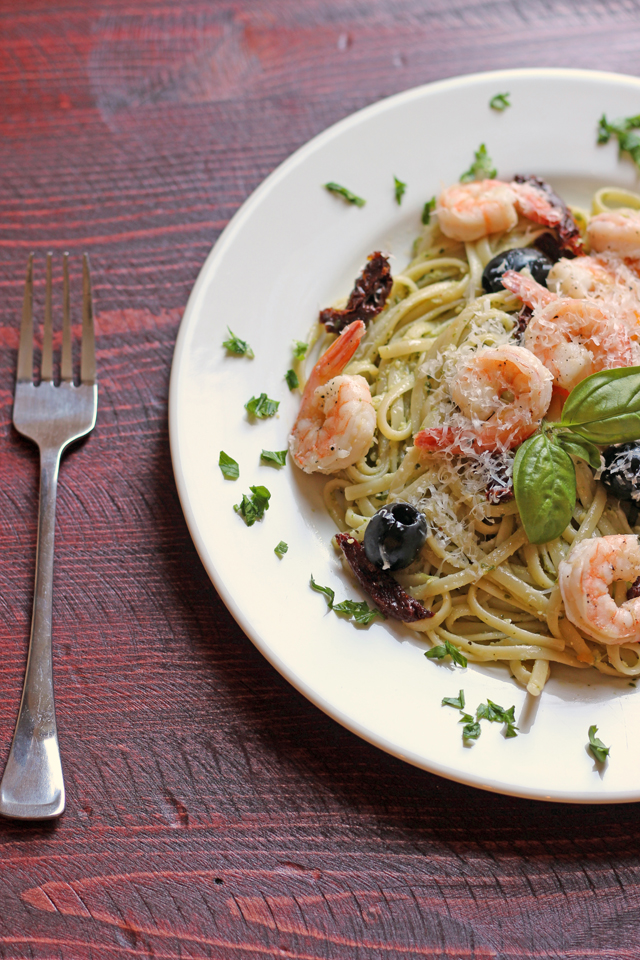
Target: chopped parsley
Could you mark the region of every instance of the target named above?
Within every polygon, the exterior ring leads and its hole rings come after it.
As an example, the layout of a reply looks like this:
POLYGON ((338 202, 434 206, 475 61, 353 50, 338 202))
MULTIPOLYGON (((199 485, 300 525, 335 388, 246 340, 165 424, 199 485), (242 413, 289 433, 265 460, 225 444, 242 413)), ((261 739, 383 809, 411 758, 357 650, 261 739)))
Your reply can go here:
POLYGON ((234 509, 244 520, 247 526, 251 526, 258 520, 262 520, 265 512, 268 508, 271 495, 267 488, 263 486, 250 486, 252 496, 243 495, 241 503, 234 505, 234 509))
POLYGON ((588 734, 589 738, 589 749, 597 762, 604 763, 609 755, 610 748, 605 746, 603 742, 598 738, 595 735, 598 729, 596 725, 589 726, 588 734))
POLYGON ((294 340, 293 343, 293 356, 295 360, 301 360, 305 358, 308 349, 308 345, 305 341, 294 340))
POLYGON ((432 659, 442 659, 449 655, 454 662, 462 667, 467 667, 467 659, 450 641, 445 640, 444 644, 433 647, 425 653, 425 657, 432 659))
POLYGON ((484 178, 492 179, 496 177, 497 172, 483 142, 474 155, 475 159, 468 170, 461 175, 460 180, 461 183, 466 183, 486 179, 484 178))
POLYGON ((249 359, 254 359, 254 352, 246 341, 239 339, 228 327, 229 339, 223 341, 222 345, 230 353, 239 356, 245 356, 249 359))
POLYGON ((506 725, 505 738, 511 738, 517 736, 517 727, 515 724, 515 705, 506 710, 488 698, 486 704, 481 702, 476 711, 477 720, 486 719, 490 722, 498 722, 506 725))
POLYGON ((260 457, 264 462, 272 463, 278 467, 285 466, 286 460, 287 450, 277 451, 262 450, 260 457))
POLYGON ((251 416, 262 419, 273 417, 277 411, 279 406, 279 401, 272 400, 267 397, 266 393, 261 393, 259 397, 253 397, 245 404, 245 408, 251 416))
POLYGON ((640 115, 616 120, 610 123, 604 113, 599 121, 598 132, 598 144, 607 144, 613 135, 617 138, 620 150, 629 153, 636 166, 640 167, 640 134, 635 132, 640 126, 640 115))
POLYGON ((239 464, 231 457, 223 451, 220 451, 219 460, 219 466, 224 477, 229 480, 236 480, 239 476, 239 464))
POLYGON ((479 722, 475 721, 471 715, 464 713, 459 723, 464 723, 462 734, 463 739, 468 740, 477 740, 481 734, 481 727, 479 722))
POLYGON ((310 582, 311 588, 324 595, 329 609, 339 614, 344 615, 358 624, 367 625, 378 616, 382 619, 385 619, 384 615, 377 609, 369 607, 365 601, 358 602, 351 600, 346 600, 338 604, 334 604, 335 597, 335 593, 331 588, 322 586, 315 581, 313 575, 311 575, 310 582))
POLYGON ((281 558, 286 554, 288 550, 288 546, 286 542, 280 541, 274 549, 275 554, 280 558, 281 558))
POLYGON ((330 192, 341 197, 346 201, 351 204, 361 207, 365 205, 366 201, 345 187, 333 182, 329 182, 323 185, 330 192))
POLYGON ((399 205, 401 204, 403 195, 406 192, 407 184, 403 182, 394 176, 394 191, 396 203, 399 205))
POLYGON ((448 705, 456 708, 462 710, 465 706, 465 697, 464 692, 461 688, 458 697, 446 697, 442 699, 442 706, 448 705))
POLYGON ((299 379, 297 375, 293 369, 289 369, 286 373, 284 377, 290 390, 296 389, 299 385, 299 379))
POLYGON ((424 204, 421 220, 423 225, 428 225, 430 221, 431 217, 431 213, 435 210, 436 202, 435 196, 434 196, 424 204))
POLYGON ((500 93, 493 96, 489 102, 490 108, 499 112, 503 111, 507 108, 511 106, 509 99, 510 93, 500 93))

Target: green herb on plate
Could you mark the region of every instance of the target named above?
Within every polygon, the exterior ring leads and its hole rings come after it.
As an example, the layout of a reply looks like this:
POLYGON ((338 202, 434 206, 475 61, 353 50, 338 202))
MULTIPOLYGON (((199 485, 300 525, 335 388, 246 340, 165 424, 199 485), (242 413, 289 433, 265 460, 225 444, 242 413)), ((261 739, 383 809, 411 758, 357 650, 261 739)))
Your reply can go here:
POLYGON ((239 466, 238 462, 224 452, 224 451, 220 451, 219 460, 219 466, 224 477, 229 480, 236 480, 239 476, 239 466))
POLYGON ((277 411, 279 406, 279 402, 268 398, 266 393, 261 393, 259 397, 253 397, 245 404, 245 408, 251 416, 262 419, 273 417, 277 411))
POLYGON ((223 341, 222 345, 230 353, 239 356, 245 356, 249 359, 253 359, 255 354, 247 342, 237 337, 228 326, 229 339, 223 341))
POLYGON ((492 179, 496 177, 497 171, 487 151, 484 142, 474 154, 475 158, 469 169, 461 175, 460 182, 465 183, 487 179, 492 179))
POLYGON ((509 99, 510 93, 499 93, 492 97, 489 103, 490 108, 496 111, 501 112, 511 106, 509 99))
POLYGON ((261 452, 260 459, 268 463, 271 463, 279 467, 285 466, 287 453, 287 450, 277 451, 262 450, 261 452))
POLYGON ((288 545, 284 541, 280 541, 274 549, 275 554, 280 558, 281 558, 287 553, 288 549, 288 545))
POLYGON ((394 176, 394 193, 396 202, 399 206, 401 204, 404 193, 406 192, 407 184, 403 182, 394 176))
POLYGON ((289 369, 286 373, 284 377, 290 390, 293 390, 299 387, 299 379, 297 375, 293 369, 289 369))
POLYGON ((250 486, 252 496, 243 495, 241 503, 234 506, 234 510, 242 517, 247 526, 251 526, 258 520, 262 520, 266 511, 269 507, 269 502, 271 495, 267 488, 263 486, 250 486))
POLYGON ((345 187, 334 182, 329 182, 324 185, 327 190, 332 193, 343 198, 348 203, 361 207, 365 205, 366 201, 345 187))

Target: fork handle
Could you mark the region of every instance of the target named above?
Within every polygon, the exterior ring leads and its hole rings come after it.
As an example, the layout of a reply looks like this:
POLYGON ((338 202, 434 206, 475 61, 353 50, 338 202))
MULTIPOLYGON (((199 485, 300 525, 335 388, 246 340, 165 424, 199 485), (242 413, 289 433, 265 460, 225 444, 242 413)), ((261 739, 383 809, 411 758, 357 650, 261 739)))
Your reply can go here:
POLYGON ((40 489, 35 584, 30 643, 21 704, 8 760, 0 786, 0 815, 25 820, 53 819, 61 815, 65 807, 65 791, 60 756, 55 715, 52 662, 52 597, 56 496, 57 481, 61 452, 60 448, 40 448, 40 489))

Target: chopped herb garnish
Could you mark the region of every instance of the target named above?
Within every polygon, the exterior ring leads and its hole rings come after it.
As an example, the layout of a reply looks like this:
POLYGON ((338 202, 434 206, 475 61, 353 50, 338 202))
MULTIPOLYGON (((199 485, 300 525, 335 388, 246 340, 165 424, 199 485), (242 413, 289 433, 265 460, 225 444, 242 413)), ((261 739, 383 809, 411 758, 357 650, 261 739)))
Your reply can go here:
MULTIPOLYGON (((442 705, 448 705, 456 708, 462 710, 465 705, 465 697, 464 692, 461 688, 458 697, 446 697, 442 699, 442 705)), ((474 720, 471 716, 469 720, 474 720)))
POLYGON ((289 369, 286 373, 284 377, 290 390, 296 389, 299 385, 299 379, 297 375, 293 369, 289 369))
POLYGON ((436 203, 436 199, 434 195, 431 199, 426 202, 423 209, 421 220, 424 225, 428 225, 430 221, 431 214, 435 209, 436 203))
POLYGON ((467 659, 450 641, 445 640, 444 644, 435 646, 425 653, 425 656, 430 659, 441 659, 449 655, 454 662, 462 667, 467 667, 467 659))
POLYGON ((511 723, 507 723, 506 728, 505 734, 505 738, 512 738, 517 736, 517 727, 511 723))
POLYGON ((640 127, 640 115, 619 119, 609 123, 604 113, 599 122, 598 133, 598 144, 606 144, 613 136, 617 137, 620 151, 628 152, 636 165, 640 168, 640 134, 633 132, 640 127))
POLYGON ((293 343, 293 356, 295 360, 302 360, 306 355, 308 349, 308 345, 305 341, 294 340, 293 343))
POLYGON ((385 619, 383 614, 375 608, 371 608, 365 601, 359 602, 351 600, 346 600, 338 604, 333 605, 334 612, 345 615, 357 623, 367 625, 374 619, 378 617, 385 619))
POLYGON ((316 591, 321 593, 325 596, 329 609, 335 612, 346 616, 355 622, 362 625, 368 625, 374 618, 378 616, 385 620, 384 616, 378 609, 370 608, 366 602, 359 602, 351 600, 346 600, 338 604, 334 604, 335 592, 330 588, 318 585, 311 574, 310 583, 311 587, 316 591))
POLYGON ((396 203, 400 206, 402 199, 407 187, 407 183, 403 182, 394 176, 394 190, 396 203))
POLYGON ((474 721, 472 717, 468 721, 467 719, 468 715, 465 715, 460 722, 466 721, 462 731, 463 739, 470 740, 477 740, 481 733, 480 723, 474 721))
POLYGON ((253 397, 245 404, 245 408, 251 416, 262 419, 274 416, 278 409, 279 405, 279 401, 275 401, 268 398, 266 393, 261 393, 259 397, 253 397))
POLYGON ((287 450, 277 451, 262 450, 260 456, 261 460, 271 463, 279 467, 285 466, 286 460, 287 450))
POLYGON ((329 609, 333 609, 333 602, 335 598, 335 592, 330 588, 319 585, 314 579, 313 575, 311 575, 310 582, 311 587, 316 591, 323 594, 326 598, 329 609))
POLYGON ((219 465, 222 473, 225 478, 231 480, 236 480, 239 476, 239 464, 231 457, 221 450, 219 457, 219 465))
POLYGON ((481 703, 476 710, 476 716, 477 720, 486 719, 491 722, 498 722, 506 725, 505 737, 510 738, 517 736, 517 727, 515 724, 515 705, 506 710, 489 699, 487 699, 487 703, 481 703))
POLYGON ((341 197, 346 201, 351 204, 361 207, 365 205, 366 201, 362 198, 356 195, 351 191, 345 187, 333 182, 329 182, 323 185, 328 191, 341 197))
POLYGON ((489 105, 491 109, 501 112, 511 106, 509 99, 510 93, 500 93, 491 98, 489 105))
POLYGON ((267 488, 263 486, 251 486, 250 488, 252 495, 250 499, 245 493, 240 504, 234 505, 234 509, 244 520, 247 526, 251 526, 258 520, 262 520, 265 512, 268 508, 271 495, 267 488))
POLYGON ((229 339, 223 341, 222 346, 226 348, 229 353, 240 356, 245 356, 250 359, 254 359, 254 352, 246 341, 239 339, 228 327, 229 339))
POLYGON ((604 763, 609 755, 610 748, 605 746, 601 740, 594 735, 597 733, 598 727, 595 725, 591 725, 588 732, 589 738, 589 749, 596 760, 600 763, 604 763))
POLYGON ((497 174, 497 170, 487 152, 485 144, 481 144, 479 148, 474 154, 475 158, 469 169, 461 175, 460 182, 464 183, 481 180, 486 178, 491 179, 495 178, 497 174))
POLYGON ((280 558, 281 558, 287 553, 288 549, 288 545, 284 541, 280 541, 274 549, 275 554, 280 558))

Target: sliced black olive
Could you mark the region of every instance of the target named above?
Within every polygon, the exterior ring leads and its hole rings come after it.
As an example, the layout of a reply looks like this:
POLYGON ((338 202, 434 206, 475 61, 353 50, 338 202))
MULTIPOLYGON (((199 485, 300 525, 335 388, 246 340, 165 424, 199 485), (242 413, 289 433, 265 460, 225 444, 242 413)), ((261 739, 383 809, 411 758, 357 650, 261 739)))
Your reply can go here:
POLYGON ((407 503, 396 502, 381 508, 368 523, 363 542, 366 555, 370 562, 383 569, 394 570, 406 567, 413 561, 425 541, 427 534, 427 523, 425 515, 407 503))
POLYGON ((525 268, 529 269, 533 278, 539 283, 546 286, 547 277, 552 265, 552 260, 539 250, 531 247, 516 248, 500 253, 487 264, 482 274, 482 284, 485 292, 497 292, 503 289, 501 276, 508 270, 520 271, 525 268))
POLYGON ((640 503, 640 441, 634 441, 624 444, 607 448, 603 453, 605 465, 601 475, 602 482, 609 491, 620 500, 640 503))

